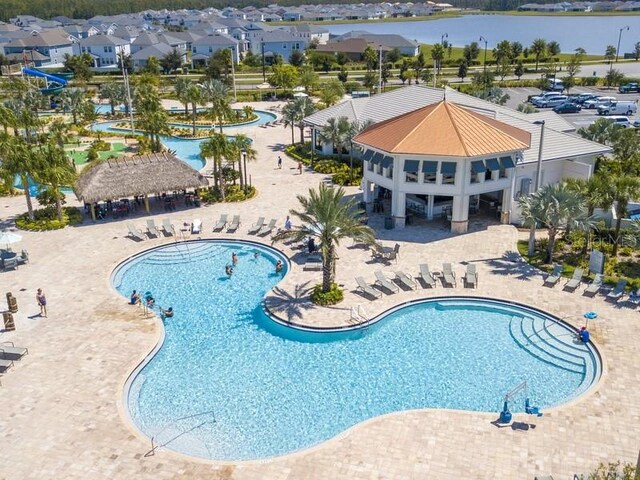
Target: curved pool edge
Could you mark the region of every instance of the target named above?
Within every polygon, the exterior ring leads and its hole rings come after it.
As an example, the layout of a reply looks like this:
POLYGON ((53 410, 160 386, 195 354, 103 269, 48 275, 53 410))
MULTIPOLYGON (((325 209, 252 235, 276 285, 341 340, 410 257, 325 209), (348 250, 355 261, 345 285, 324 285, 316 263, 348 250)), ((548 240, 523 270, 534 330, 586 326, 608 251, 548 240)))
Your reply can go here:
MULTIPOLYGON (((487 412, 440 408, 420 408, 390 412, 362 420, 320 443, 281 455, 247 460, 218 460, 189 455, 169 448, 156 447, 166 453, 191 462, 213 465, 256 465, 280 461, 303 456, 328 447, 353 433, 356 429, 363 428, 372 423, 396 416, 414 413, 441 412, 486 418, 488 422, 496 421, 497 412, 487 412)), ((338 327, 314 327, 285 321, 270 311, 263 300, 260 305, 270 320, 284 327, 310 332, 323 333, 356 331, 368 327, 381 321, 396 311, 409 306, 421 303, 453 300, 490 302, 530 310, 561 324, 570 330, 577 331, 575 327, 565 320, 544 310, 511 300, 492 297, 465 295, 450 295, 448 296, 424 297, 399 303, 377 314, 370 321, 338 327)), ((154 313, 153 318, 156 336, 154 346, 140 359, 132 362, 119 387, 116 404, 124 425, 142 440, 148 442, 149 448, 145 455, 154 454, 151 442, 152 438, 137 427, 127 406, 131 386, 138 374, 153 358, 162 347, 167 336, 161 317, 154 313)), ((116 295, 121 297, 112 280, 118 269, 131 260, 148 252, 169 246, 173 243, 233 242, 254 245, 274 251, 285 259, 288 267, 283 279, 291 272, 291 260, 284 252, 267 244, 244 239, 230 238, 198 239, 167 243, 144 249, 119 261, 112 269, 108 279, 109 285, 116 295)), ((600 370, 599 374, 585 390, 578 395, 558 405, 545 408, 544 415, 553 414, 561 410, 575 406, 593 395, 601 388, 608 373, 608 365, 597 342, 590 340, 590 347, 599 362, 600 370)), ((276 288, 276 284, 266 293, 265 297, 276 288)))

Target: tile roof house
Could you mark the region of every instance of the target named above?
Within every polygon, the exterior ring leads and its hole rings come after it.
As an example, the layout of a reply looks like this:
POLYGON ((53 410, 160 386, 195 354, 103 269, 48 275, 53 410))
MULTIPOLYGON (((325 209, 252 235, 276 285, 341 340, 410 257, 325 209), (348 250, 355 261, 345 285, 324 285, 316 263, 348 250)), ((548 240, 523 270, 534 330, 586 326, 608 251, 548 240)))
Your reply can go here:
POLYGON ((520 214, 516 200, 518 196, 529 194, 537 176, 538 154, 541 159, 540 185, 553 183, 569 178, 587 179, 592 175, 596 158, 611 151, 609 147, 583 139, 575 134, 575 128, 554 112, 542 112, 529 115, 449 89, 442 90, 419 85, 413 85, 370 97, 349 100, 310 115, 304 122, 312 127, 312 143, 318 153, 334 153, 333 145, 322 142, 317 132, 331 118, 345 117, 351 122, 373 121, 372 125, 353 139, 362 151, 354 152, 362 157, 364 201, 373 202, 381 188, 391 192, 391 213, 397 227, 404 227, 407 217, 412 215, 431 219, 441 216, 450 222, 453 231, 461 233, 467 231, 469 216, 475 214, 481 204, 491 206, 504 223, 520 223, 520 214), (544 120, 544 127, 536 123, 544 120))

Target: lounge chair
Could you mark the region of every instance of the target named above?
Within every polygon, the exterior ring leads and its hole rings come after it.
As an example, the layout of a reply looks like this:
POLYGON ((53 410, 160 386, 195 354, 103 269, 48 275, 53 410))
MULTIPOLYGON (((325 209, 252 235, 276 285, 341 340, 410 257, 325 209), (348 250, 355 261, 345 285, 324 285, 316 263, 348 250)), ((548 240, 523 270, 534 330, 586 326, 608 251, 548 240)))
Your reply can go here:
POLYGON ((235 214, 232 220, 227 229, 228 232, 235 232, 239 228, 240 222, 240 216, 235 214))
POLYGON ((4 259, 2 262, 4 271, 5 270, 12 269, 18 269, 19 263, 17 257, 13 257, 15 258, 4 259))
POLYGON ((544 281, 543 285, 548 285, 552 287, 556 285, 559 281, 560 280, 563 269, 563 265, 555 265, 552 272, 547 277, 544 281))
POLYGON ((139 230, 130 222, 128 222, 127 225, 129 232, 129 236, 130 236, 136 240, 142 241, 145 240, 144 234, 139 230))
POLYGON ((276 219, 271 219, 268 225, 263 226, 258 232, 257 235, 262 236, 270 234, 274 228, 277 221, 276 219))
POLYGON ((7 360, 17 360, 28 353, 28 349, 21 347, 15 347, 14 343, 8 341, 0 343, 0 358, 7 360))
POLYGON ((397 264, 397 260, 399 255, 400 244, 396 243, 393 249, 394 250, 387 251, 385 256, 386 260, 394 260, 397 264))
POLYGON ((591 296, 595 296, 598 293, 602 286, 604 279, 604 275, 602 274, 596 274, 593 281, 588 285, 583 294, 587 294, 591 296))
POLYGON ((202 229, 202 221, 199 219, 194 219, 191 226, 191 233, 194 234, 200 234, 202 229))
POLYGON ((0 371, 5 371, 12 366, 13 366, 14 362, 12 360, 4 359, 0 359, 0 371))
POLYGON ((623 296, 627 284, 627 280, 623 279, 619 280, 616 286, 612 291, 607 294, 607 300, 610 300, 615 302, 623 296))
POLYGON ((477 288, 478 279, 478 275, 476 269, 476 265, 471 263, 470 262, 467 266, 466 272, 464 278, 465 286, 470 286, 473 288, 477 288))
POLYGON ((303 269, 303 270, 308 271, 321 271, 323 267, 322 259, 322 255, 318 253, 314 253, 307 256, 303 269))
POLYGON ((451 263, 443 263, 442 281, 444 286, 448 285, 454 287, 456 286, 456 282, 455 275, 452 269, 451 263))
POLYGON ((573 291, 580 285, 584 273, 584 269, 580 268, 576 268, 571 279, 564 285, 563 289, 567 289, 573 291))
POLYGON ((146 221, 147 227, 148 232, 149 236, 153 236, 153 237, 157 238, 161 235, 160 234, 155 224, 154 220, 151 219, 146 221))
POLYGON ((214 225, 213 230, 214 232, 223 230, 227 224, 228 220, 228 215, 226 214, 221 214, 219 221, 214 225))
POLYGON ((259 232, 260 230, 264 225, 264 217, 259 217, 256 223, 253 224, 250 228, 248 232, 250 234, 254 234, 259 232))
POLYGON ((417 285, 416 284, 416 283, 412 278, 402 271, 396 271, 396 279, 404 286, 410 289, 415 289, 417 285))
POLYGON ((432 275, 427 264, 420 264, 420 277, 424 284, 430 286, 428 287, 435 288, 437 284, 437 283, 435 279, 432 275))
POLYGON ((21 253, 17 258, 18 263, 20 264, 24 264, 29 263, 29 256, 27 250, 22 249, 21 253))
POLYGON ((375 274, 376 279, 376 284, 378 284, 382 287, 392 292, 399 292, 399 287, 393 283, 386 277, 382 271, 376 271, 375 274))
POLYGON ((633 291, 629 294, 628 301, 634 308, 640 305, 640 289, 636 290, 638 291, 633 291))
POLYGON ((168 218, 164 218, 162 222, 163 228, 164 231, 167 236, 175 236, 175 228, 168 218))
POLYGON ((367 284, 363 277, 356 277, 355 279, 358 286, 356 290, 361 290, 362 292, 375 298, 381 297, 382 292, 373 288, 367 284))

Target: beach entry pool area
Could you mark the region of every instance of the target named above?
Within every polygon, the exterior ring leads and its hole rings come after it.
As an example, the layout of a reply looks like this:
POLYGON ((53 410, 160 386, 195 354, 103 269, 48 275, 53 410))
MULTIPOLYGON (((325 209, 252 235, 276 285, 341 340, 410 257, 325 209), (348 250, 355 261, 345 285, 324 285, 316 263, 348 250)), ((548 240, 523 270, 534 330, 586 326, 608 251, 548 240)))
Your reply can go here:
MULTIPOLYGON (((277 250, 251 242, 205 240, 172 244, 146 251, 120 264, 112 274, 113 287, 127 299, 133 290, 152 293, 158 306, 174 308, 175 316, 163 319, 165 338, 151 357, 132 373, 125 387, 124 405, 134 425, 157 446, 197 457, 218 460, 253 460, 288 454, 324 442, 365 420, 389 413, 420 408, 440 408, 484 412, 499 412, 505 394, 526 380, 531 401, 543 410, 566 402, 587 391, 601 375, 599 354, 589 345, 576 342, 573 330, 542 312, 519 305, 475 298, 440 298, 417 301, 397 307, 363 329, 339 331, 309 331, 288 327, 269 317, 262 307, 263 296, 285 276, 289 261, 277 250), (239 262, 230 277, 224 273, 235 251, 239 262), (284 261, 284 272, 275 273, 276 260, 284 261)), ((512 411, 517 414, 524 412, 525 396, 513 400, 512 411)))

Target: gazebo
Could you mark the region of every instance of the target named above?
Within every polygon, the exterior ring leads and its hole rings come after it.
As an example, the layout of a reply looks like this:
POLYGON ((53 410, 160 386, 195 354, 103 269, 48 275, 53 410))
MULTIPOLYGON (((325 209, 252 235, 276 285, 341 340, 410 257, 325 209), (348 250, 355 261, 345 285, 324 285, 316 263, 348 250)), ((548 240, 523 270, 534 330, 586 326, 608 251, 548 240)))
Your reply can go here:
POLYGON ((160 153, 129 157, 122 157, 97 162, 85 168, 80 174, 75 184, 74 191, 78 200, 91 205, 91 216, 95 221, 95 210, 93 206, 96 202, 139 196, 144 197, 145 209, 149 212, 148 195, 160 192, 167 192, 208 186, 208 181, 203 175, 175 156, 167 153, 160 153))

